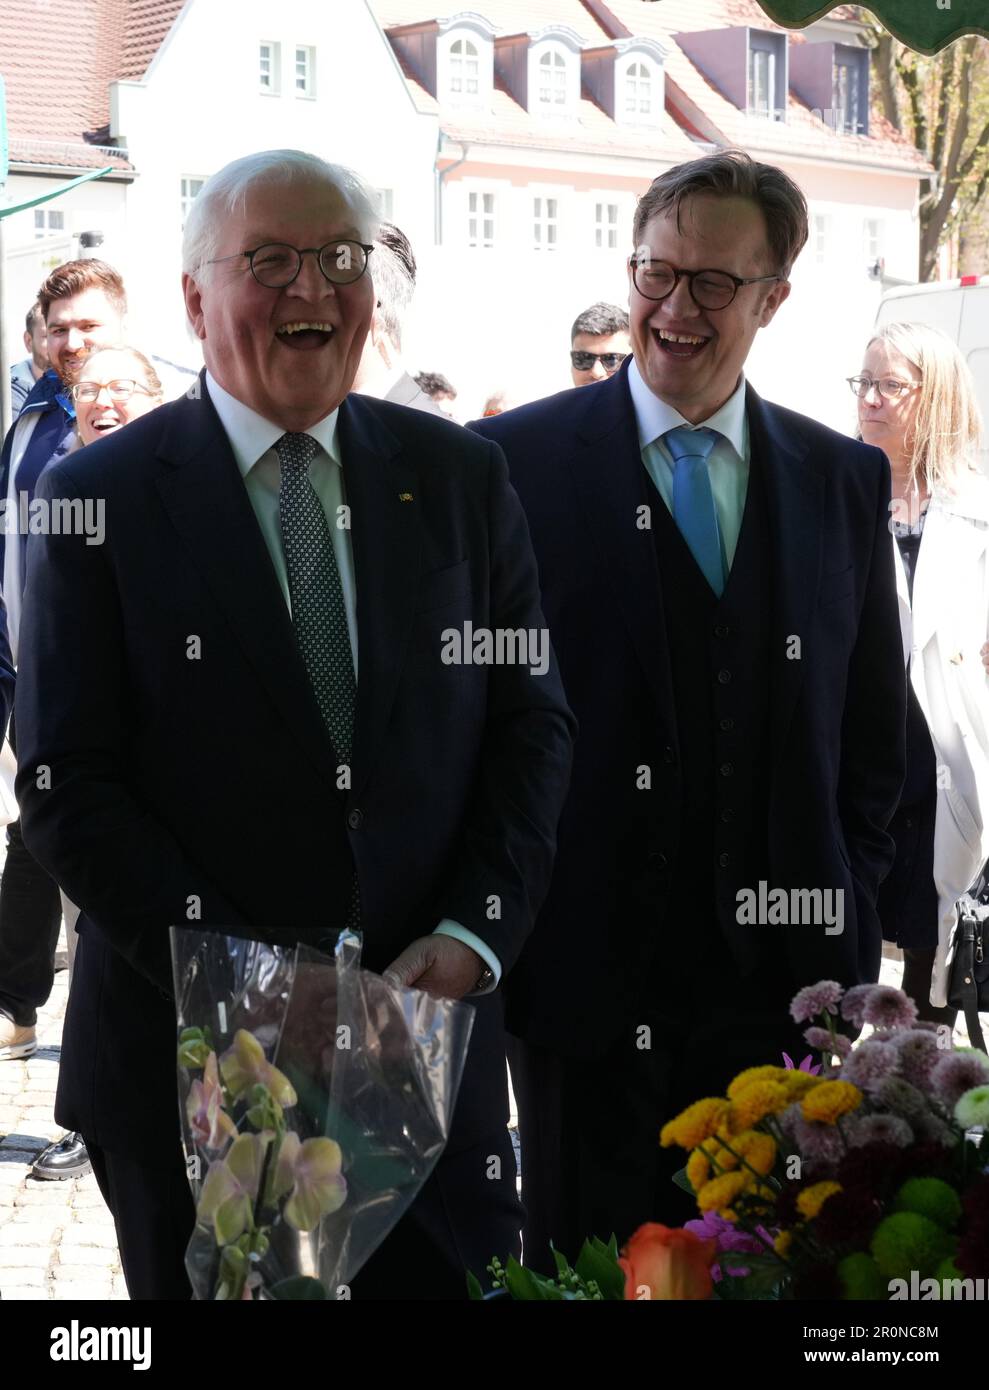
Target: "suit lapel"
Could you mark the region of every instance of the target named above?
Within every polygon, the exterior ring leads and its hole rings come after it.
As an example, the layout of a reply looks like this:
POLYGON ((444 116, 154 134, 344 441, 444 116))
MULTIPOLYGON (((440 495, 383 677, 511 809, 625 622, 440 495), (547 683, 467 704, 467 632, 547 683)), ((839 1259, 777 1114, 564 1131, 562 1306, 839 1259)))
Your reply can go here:
POLYGON ((350 509, 356 582, 359 663, 352 782, 353 795, 359 796, 372 770, 375 753, 382 745, 411 633, 420 564, 422 506, 426 503, 420 489, 418 472, 369 399, 351 394, 340 407, 339 427, 347 500, 350 509))
POLYGON ((172 523, 184 543, 191 563, 199 570, 268 695, 317 768, 336 785, 336 759, 296 643, 289 614, 250 501, 225 434, 204 389, 199 399, 176 401, 157 453, 165 466, 157 480, 159 494, 172 523))
POLYGON ((825 486, 824 469, 807 456, 807 444, 784 425, 779 412, 765 404, 749 384, 745 392, 752 454, 757 455, 765 480, 773 553, 776 593, 773 618, 771 676, 772 724, 775 760, 780 759, 803 679, 805 660, 787 656, 792 637, 804 643, 811 640, 822 567, 822 514, 825 486))
POLYGON ((668 646, 653 533, 636 525, 643 509, 650 501, 625 366, 608 381, 575 392, 577 446, 572 455, 572 475, 587 524, 586 533, 604 583, 609 586, 658 708, 672 725, 674 706, 668 646))

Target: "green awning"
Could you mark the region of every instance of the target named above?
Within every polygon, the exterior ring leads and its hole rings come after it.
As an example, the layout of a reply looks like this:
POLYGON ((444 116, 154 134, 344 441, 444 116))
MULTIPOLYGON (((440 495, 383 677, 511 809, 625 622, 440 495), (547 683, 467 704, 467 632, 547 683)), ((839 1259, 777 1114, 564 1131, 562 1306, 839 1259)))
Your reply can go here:
MULTIPOLYGON (((977 34, 989 38, 989 0, 873 0, 865 8, 902 42, 919 52, 931 54, 966 34, 977 34)), ((843 6, 840 0, 823 3, 819 0, 758 0, 761 7, 774 21, 787 27, 801 28, 843 6)))

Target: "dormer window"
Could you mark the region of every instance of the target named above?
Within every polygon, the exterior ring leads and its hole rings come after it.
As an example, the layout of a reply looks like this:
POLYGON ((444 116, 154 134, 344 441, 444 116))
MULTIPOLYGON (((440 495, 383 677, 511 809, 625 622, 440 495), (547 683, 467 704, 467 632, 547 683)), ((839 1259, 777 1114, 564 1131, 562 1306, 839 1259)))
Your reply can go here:
POLYGON ((737 107, 751 116, 778 121, 785 121, 789 83, 787 38, 784 33, 740 26, 731 29, 711 30, 676 34, 676 41, 700 72, 737 107))
POLYGON ((837 133, 866 136, 869 132, 869 50, 851 45, 827 43, 807 43, 795 46, 791 55, 790 70, 791 84, 796 95, 827 125, 837 133))
POLYGON ((559 108, 567 106, 567 67, 566 60, 558 50, 548 50, 539 57, 539 72, 538 103, 541 108, 559 108))
POLYGON ((785 75, 783 69, 785 65, 785 46, 781 52, 780 35, 750 31, 748 79, 748 113, 772 120, 782 120, 785 113, 786 98, 785 75))
POLYGON ((449 55, 450 93, 455 96, 465 95, 469 97, 477 97, 479 89, 479 57, 477 47, 467 38, 455 40, 450 46, 449 55))

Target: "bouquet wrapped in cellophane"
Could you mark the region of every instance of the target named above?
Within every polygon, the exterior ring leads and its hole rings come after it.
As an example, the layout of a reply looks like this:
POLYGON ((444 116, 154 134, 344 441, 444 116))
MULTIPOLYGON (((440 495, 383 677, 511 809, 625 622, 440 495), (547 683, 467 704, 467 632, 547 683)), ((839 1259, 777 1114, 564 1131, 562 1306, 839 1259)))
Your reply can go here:
POLYGON ((198 1218, 185 1262, 197 1300, 347 1299, 352 1278, 403 1215, 430 1174, 446 1143, 473 1020, 471 1006, 392 986, 360 966, 360 937, 342 932, 332 958, 302 945, 288 946, 174 927, 171 936, 177 1012, 179 1097, 186 1161, 198 1218))

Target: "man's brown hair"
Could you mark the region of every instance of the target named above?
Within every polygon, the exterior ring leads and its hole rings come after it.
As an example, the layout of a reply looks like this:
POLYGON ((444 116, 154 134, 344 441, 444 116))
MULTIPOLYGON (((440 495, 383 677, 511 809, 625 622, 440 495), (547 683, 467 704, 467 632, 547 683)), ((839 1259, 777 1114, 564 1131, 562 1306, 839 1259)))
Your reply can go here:
POLYGON ((99 259, 85 258, 65 263, 58 267, 45 279, 38 292, 38 302, 46 324, 52 301, 73 297, 90 288, 100 288, 122 316, 127 311, 126 294, 121 276, 114 268, 99 259))
POLYGON ((635 247, 640 245, 647 224, 655 215, 673 211, 679 228, 680 209, 684 199, 696 193, 749 199, 757 204, 765 218, 772 268, 785 278, 808 238, 808 207, 802 191, 784 171, 775 166, 758 162, 741 150, 724 150, 674 167, 656 178, 637 204, 633 226, 635 247))

